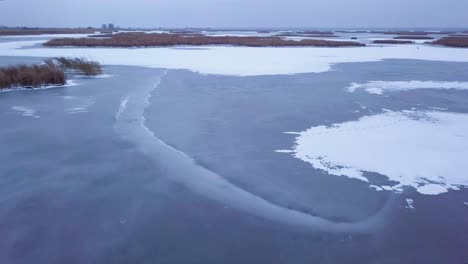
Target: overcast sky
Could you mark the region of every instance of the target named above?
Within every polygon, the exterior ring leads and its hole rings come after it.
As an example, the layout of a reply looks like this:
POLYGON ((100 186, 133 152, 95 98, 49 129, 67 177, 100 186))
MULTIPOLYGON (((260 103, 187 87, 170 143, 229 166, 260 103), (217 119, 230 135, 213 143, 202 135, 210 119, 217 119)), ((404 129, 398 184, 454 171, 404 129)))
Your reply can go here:
POLYGON ((38 26, 42 27, 51 26, 64 27, 87 26, 98 26, 104 23, 113 23, 120 26, 143 27, 316 27, 428 27, 468 27, 468 0, 289 0, 285 1, 273 0, 0 0, 0 25, 15 26, 38 26))

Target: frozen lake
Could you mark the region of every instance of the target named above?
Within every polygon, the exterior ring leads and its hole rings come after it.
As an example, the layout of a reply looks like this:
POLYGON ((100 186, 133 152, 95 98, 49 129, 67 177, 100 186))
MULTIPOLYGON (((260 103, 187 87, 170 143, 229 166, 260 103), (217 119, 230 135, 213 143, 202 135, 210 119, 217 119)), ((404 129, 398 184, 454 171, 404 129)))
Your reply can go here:
MULTIPOLYGON (((465 163, 467 152, 466 116, 468 112, 468 63, 395 59, 344 63, 325 60, 315 73, 241 76, 206 74, 185 70, 105 65, 106 78, 82 78, 71 76, 76 86, 41 90, 0 92, 0 263, 352 263, 463 263, 468 261, 468 205, 468 177, 465 163)), ((0 57, 0 66, 42 61, 29 55, 27 50, 17 50, 19 57, 0 57)))

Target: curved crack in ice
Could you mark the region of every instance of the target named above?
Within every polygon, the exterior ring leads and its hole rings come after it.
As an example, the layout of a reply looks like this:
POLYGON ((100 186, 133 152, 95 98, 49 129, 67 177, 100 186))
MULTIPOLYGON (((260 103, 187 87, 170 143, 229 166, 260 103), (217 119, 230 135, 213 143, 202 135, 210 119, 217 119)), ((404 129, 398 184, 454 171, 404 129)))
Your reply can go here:
POLYGON ((369 232, 377 228, 383 223, 384 215, 389 207, 389 202, 376 214, 364 220, 356 222, 335 222, 327 219, 279 206, 236 186, 217 174, 197 164, 191 157, 160 140, 145 124, 144 112, 149 103, 152 92, 158 87, 166 71, 153 86, 143 87, 133 91, 131 95, 124 98, 116 115, 116 131, 124 138, 134 143, 138 149, 154 160, 167 171, 170 178, 186 186, 193 191, 215 201, 250 214, 275 222, 307 228, 313 230, 322 230, 330 232, 369 232))

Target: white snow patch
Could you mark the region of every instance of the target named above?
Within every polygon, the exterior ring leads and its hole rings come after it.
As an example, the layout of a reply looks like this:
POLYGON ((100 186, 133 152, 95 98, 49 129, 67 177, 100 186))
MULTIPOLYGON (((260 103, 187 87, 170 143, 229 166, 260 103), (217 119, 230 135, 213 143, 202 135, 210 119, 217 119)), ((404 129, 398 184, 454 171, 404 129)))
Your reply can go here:
POLYGON ((294 151, 290 150, 275 150, 275 152, 280 153, 294 153, 294 151))
POLYGON ((291 74, 329 71, 333 64, 349 62, 370 62, 388 59, 412 59, 438 61, 447 61, 468 62, 468 49, 461 49, 423 45, 394 45, 378 47, 373 46, 361 47, 343 47, 339 48, 317 47, 285 47, 281 48, 269 47, 261 47, 257 48, 247 47, 211 46, 197 47, 200 49, 175 49, 171 47, 157 48, 44 48, 33 47, 26 49, 19 48, 41 44, 45 40, 35 40, 31 41, 17 41, 0 43, 0 56, 29 56, 52 57, 62 56, 77 57, 86 57, 96 59, 104 64, 111 65, 143 66, 156 68, 179 69, 186 69, 207 74, 217 74, 249 76, 256 75, 291 74))
POLYGON ((410 209, 414 209, 414 205, 412 204, 414 204, 414 200, 412 199, 408 199, 410 198, 406 199, 406 202, 407 206, 406 204, 405 208, 410 209))
POLYGON ((468 186, 468 178, 466 174, 468 167, 466 160, 468 156, 468 114, 430 111, 425 112, 411 111, 394 112, 390 111, 377 115, 364 117, 356 121, 352 121, 334 125, 313 127, 301 133, 296 140, 296 144, 292 150, 295 157, 311 164, 315 168, 323 170, 332 175, 343 176, 369 182, 362 172, 374 172, 387 176, 389 180, 399 182, 394 186, 387 186, 371 185, 373 189, 399 191, 404 186, 412 186, 419 192, 423 194, 437 194, 468 186))
POLYGON ((374 94, 382 94, 386 91, 405 91, 417 89, 449 89, 468 90, 468 82, 457 82, 429 81, 372 81, 365 83, 352 83, 346 90, 350 92, 354 92, 359 89, 362 89, 369 93, 374 94))
MULTIPOLYGON (((417 188, 417 191, 422 194, 429 195, 435 195, 443 193, 448 192, 448 189, 442 185, 436 184, 427 184, 417 188)), ((456 190, 456 185, 455 188, 456 190)))
POLYGON ((388 191, 392 191, 393 190, 397 191, 399 190, 392 188, 394 187, 388 186, 381 186, 382 190, 388 191))
POLYGON ((369 187, 378 191, 382 191, 384 189, 382 187, 374 185, 370 185, 369 187))
POLYGON ((284 134, 296 135, 300 135, 300 132, 294 132, 288 131, 290 132, 284 132, 284 134))
POLYGON ((22 106, 15 106, 11 107, 11 109, 16 111, 20 113, 21 113, 22 116, 27 117, 40 118, 40 116, 36 115, 36 110, 28 107, 22 106))

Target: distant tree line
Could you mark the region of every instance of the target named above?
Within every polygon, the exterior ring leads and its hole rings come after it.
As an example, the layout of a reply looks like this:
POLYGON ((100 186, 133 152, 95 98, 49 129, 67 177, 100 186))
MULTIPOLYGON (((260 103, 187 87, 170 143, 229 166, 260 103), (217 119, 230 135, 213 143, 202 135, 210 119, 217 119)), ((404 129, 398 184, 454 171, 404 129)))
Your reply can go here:
POLYGON ((114 26, 114 24, 110 23, 108 24, 102 24, 101 28, 103 29, 107 29, 112 30, 117 29, 120 27, 118 26, 114 26))

